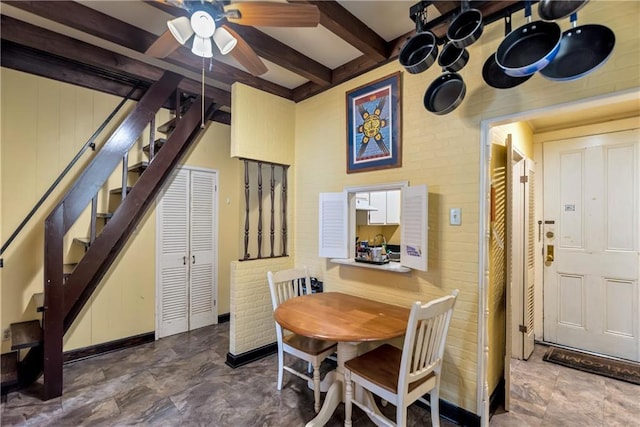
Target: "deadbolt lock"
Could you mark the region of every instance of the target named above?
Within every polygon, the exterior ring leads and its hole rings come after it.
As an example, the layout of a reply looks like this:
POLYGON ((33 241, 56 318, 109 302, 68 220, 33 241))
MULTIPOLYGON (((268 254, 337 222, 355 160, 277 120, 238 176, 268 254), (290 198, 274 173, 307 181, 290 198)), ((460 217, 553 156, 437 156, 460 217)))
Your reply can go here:
POLYGON ((554 237, 554 235, 553 231, 547 231, 546 233, 546 237, 550 239, 554 237))

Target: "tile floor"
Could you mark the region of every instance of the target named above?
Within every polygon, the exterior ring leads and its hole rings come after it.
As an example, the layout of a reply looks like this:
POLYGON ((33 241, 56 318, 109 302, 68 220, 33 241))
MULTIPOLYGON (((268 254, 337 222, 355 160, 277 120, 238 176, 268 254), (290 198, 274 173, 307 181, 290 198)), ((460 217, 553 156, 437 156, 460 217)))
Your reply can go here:
MULTIPOLYGON (((313 417, 313 394, 302 380, 290 375, 285 375, 285 387, 280 393, 276 389, 277 359, 275 355, 233 370, 224 364, 228 347, 229 324, 225 323, 170 337, 151 343, 69 364, 64 366, 64 395, 43 403, 38 397, 41 387, 38 383, 28 390, 8 394, 2 403, 0 426, 116 426, 127 425, 172 426, 302 426, 313 417)), ((539 346, 529 362, 514 361, 513 366, 512 412, 494 415, 491 426, 640 426, 640 387, 568 369, 541 361, 545 348, 539 346)), ((409 411, 410 426, 430 426, 430 413, 414 404, 409 411)), ((374 425, 359 409, 354 408, 354 426, 369 426, 374 425)), ((329 422, 329 426, 341 426, 345 417, 342 404, 329 422)), ((394 408, 390 405, 382 410, 391 416, 394 408)), ((448 427, 455 425, 443 419, 441 426, 448 427)))

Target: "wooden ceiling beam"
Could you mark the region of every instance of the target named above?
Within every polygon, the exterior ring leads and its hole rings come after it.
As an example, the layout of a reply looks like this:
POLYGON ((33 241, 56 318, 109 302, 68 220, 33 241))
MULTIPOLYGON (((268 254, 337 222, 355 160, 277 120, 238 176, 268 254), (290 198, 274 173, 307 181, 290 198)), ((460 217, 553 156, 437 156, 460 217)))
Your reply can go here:
POLYGON ((376 61, 383 61, 387 59, 387 45, 386 41, 337 2, 333 0, 314 1, 310 0, 293 0, 297 2, 315 5, 319 8, 320 14, 320 24, 322 25, 357 49, 365 55, 376 61))
MULTIPOLYGON (((159 80, 164 72, 164 70, 119 54, 80 41, 18 20, 2 14, 0 18, 0 37, 5 40, 37 50, 42 51, 83 64, 87 64, 94 67, 128 75, 136 79, 151 82, 159 80)), ((205 86, 206 96, 215 100, 217 104, 231 106, 231 96, 229 92, 210 86, 205 86)), ((184 78, 180 84, 180 89, 191 94, 199 94, 201 90, 201 83, 190 79, 184 78)))
POLYGON ((331 83, 331 69, 317 62, 285 44, 266 34, 253 27, 229 23, 227 25, 240 35, 254 50, 259 56, 280 66, 304 77, 315 83, 322 85, 327 85, 331 83))
MULTIPOLYGON (((75 29, 142 53, 157 39, 156 35, 72 1, 5 1, 4 3, 75 29)), ((219 61, 212 60, 212 71, 207 71, 207 77, 230 85, 238 81, 276 95, 290 99, 292 90, 257 77, 219 61)), ((166 58, 167 62, 184 67, 200 75, 202 64, 201 58, 195 56, 188 49, 181 47, 166 58)), ((209 65, 209 59, 205 63, 209 65)))
MULTIPOLYGON (((315 83, 322 85, 327 85, 331 83, 331 69, 310 58, 276 39, 253 27, 229 22, 226 24, 242 37, 253 49, 259 56, 269 61, 304 77, 315 83)), ((148 4, 174 16, 189 16, 189 13, 184 9, 172 6, 165 3, 154 1, 147 1, 148 4)))

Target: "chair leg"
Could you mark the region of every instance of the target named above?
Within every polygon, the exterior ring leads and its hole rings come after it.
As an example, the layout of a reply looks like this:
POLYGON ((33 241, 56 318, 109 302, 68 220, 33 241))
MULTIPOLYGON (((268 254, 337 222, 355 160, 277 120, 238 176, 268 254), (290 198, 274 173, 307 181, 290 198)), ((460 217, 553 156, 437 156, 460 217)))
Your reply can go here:
POLYGON ((282 348, 278 348, 278 376, 277 389, 280 390, 282 389, 283 378, 283 374, 284 368, 283 370, 284 362, 284 356, 282 348))
POLYGON ((351 374, 349 370, 345 370, 344 374, 344 378, 346 387, 345 406, 345 418, 344 427, 352 427, 352 410, 353 388, 353 384, 351 380, 351 374))
POLYGON ((320 386, 321 388, 320 381, 320 362, 316 359, 313 364, 313 372, 314 394, 314 409, 317 414, 320 409, 320 386))
POLYGON ((439 386, 430 391, 430 405, 432 424, 433 427, 440 427, 439 404, 439 386))

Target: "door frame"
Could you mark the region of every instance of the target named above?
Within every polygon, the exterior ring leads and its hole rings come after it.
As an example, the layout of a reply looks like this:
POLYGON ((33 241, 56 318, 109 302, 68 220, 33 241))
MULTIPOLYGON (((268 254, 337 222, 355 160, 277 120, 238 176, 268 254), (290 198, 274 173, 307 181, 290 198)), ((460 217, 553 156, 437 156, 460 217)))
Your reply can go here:
MULTIPOLYGON (((488 350, 489 335, 488 327, 489 313, 488 306, 490 218, 490 200, 491 170, 490 166, 492 141, 491 134, 491 128, 516 122, 529 120, 549 115, 575 112, 595 107, 636 100, 640 94, 640 90, 635 88, 627 90, 569 102, 482 120, 480 128, 479 209, 478 251, 479 255, 478 286, 478 315, 477 359, 479 363, 477 378, 477 407, 481 420, 481 425, 488 426, 490 413, 490 391, 488 385, 488 350)), ((536 199, 541 195, 543 191, 538 191, 536 199)), ((539 171, 536 176, 540 175, 539 171)))
MULTIPOLYGON (((219 236, 219 195, 218 190, 220 173, 218 169, 200 167, 185 165, 179 165, 172 171, 172 175, 181 170, 206 172, 214 174, 214 188, 215 186, 213 217, 213 254, 213 292, 215 304, 213 308, 214 314, 214 324, 218 324, 219 318, 218 308, 219 306, 218 266, 219 236)), ((170 177, 165 183, 155 200, 155 204, 154 213, 156 221, 155 229, 156 233, 154 243, 155 259, 155 311, 154 315, 155 333, 155 340, 159 340, 160 321, 161 323, 159 303, 160 299, 159 295, 161 291, 160 287, 158 263, 159 261, 158 232, 159 234, 157 217, 158 209, 163 196, 167 188, 171 185, 172 177, 170 177)))

